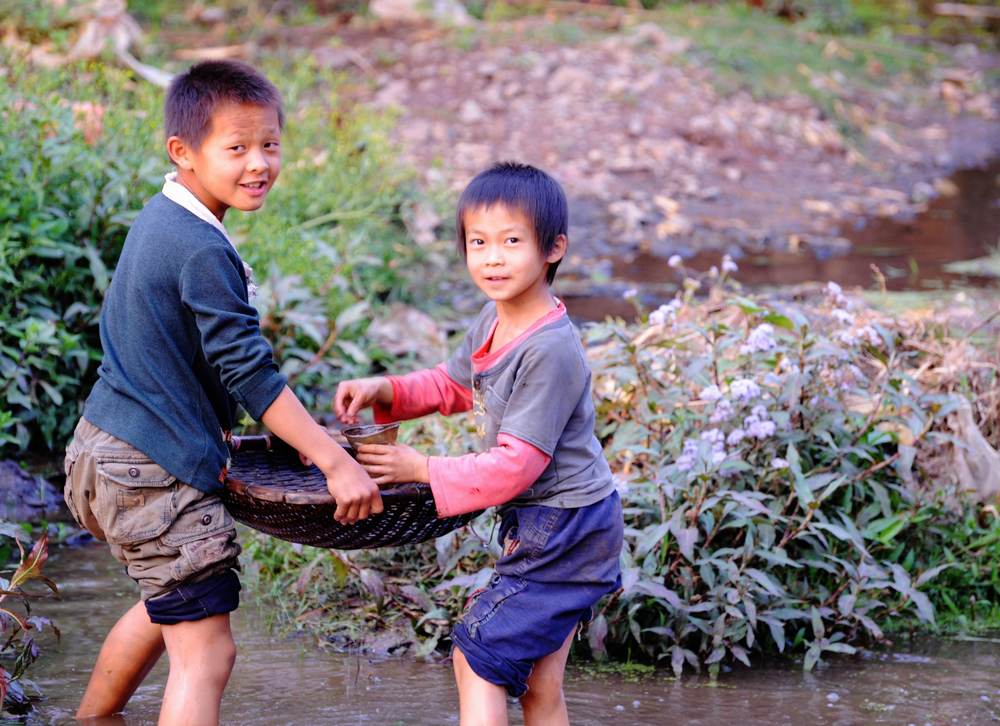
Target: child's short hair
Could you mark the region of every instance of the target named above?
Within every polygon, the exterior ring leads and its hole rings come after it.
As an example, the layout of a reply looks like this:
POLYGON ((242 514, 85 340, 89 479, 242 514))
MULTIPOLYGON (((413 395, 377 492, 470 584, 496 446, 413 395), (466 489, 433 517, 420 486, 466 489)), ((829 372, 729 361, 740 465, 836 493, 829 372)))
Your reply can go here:
MULTIPOLYGON (((464 259, 466 252, 466 238, 463 219, 466 212, 473 209, 501 204, 522 211, 531 221, 543 256, 547 256, 554 248, 558 235, 567 235, 568 223, 568 206, 565 194, 559 183, 544 171, 532 166, 516 162, 501 162, 478 174, 468 185, 459 199, 456 220, 458 248, 464 259)), ((550 264, 547 273, 547 283, 553 283, 560 260, 550 264)))
POLYGON ((228 103, 247 104, 274 108, 278 114, 279 128, 285 123, 280 94, 274 85, 261 73, 246 63, 233 60, 208 60, 196 64, 173 79, 167 91, 164 109, 166 137, 176 136, 197 149, 210 131, 212 115, 218 106, 228 103))

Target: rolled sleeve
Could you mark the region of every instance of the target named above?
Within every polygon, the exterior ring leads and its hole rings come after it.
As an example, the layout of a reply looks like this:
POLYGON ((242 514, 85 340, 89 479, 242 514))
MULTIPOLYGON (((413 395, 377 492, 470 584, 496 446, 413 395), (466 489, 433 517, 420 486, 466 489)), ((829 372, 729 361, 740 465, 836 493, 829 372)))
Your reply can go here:
POLYGON ((242 387, 232 392, 234 397, 238 402, 255 420, 259 420, 281 392, 287 384, 287 379, 279 373, 276 364, 273 367, 259 371, 242 387))

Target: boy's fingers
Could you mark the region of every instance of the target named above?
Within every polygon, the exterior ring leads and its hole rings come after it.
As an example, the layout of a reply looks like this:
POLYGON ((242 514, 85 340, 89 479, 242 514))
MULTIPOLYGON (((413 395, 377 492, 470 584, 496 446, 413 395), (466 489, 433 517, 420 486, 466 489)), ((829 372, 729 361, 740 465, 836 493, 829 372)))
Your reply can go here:
POLYGON ((345 502, 339 505, 335 514, 335 519, 343 524, 353 524, 356 520, 356 504, 352 502, 345 502))
POLYGON ((369 497, 362 498, 358 504, 357 518, 360 520, 366 519, 369 515, 370 511, 370 506, 369 497))
POLYGON ((370 510, 370 514, 378 514, 383 512, 383 506, 382 499, 380 493, 376 490, 373 495, 370 510))
POLYGON ((347 387, 340 383, 335 393, 334 400, 334 406, 335 414, 340 418, 345 412, 345 406, 344 402, 349 394, 347 387))
POLYGON ((393 451, 393 446, 384 444, 361 444, 358 450, 359 454, 363 454, 375 456, 383 456, 391 454, 393 451))
POLYGON ((347 408, 347 415, 352 417, 356 416, 362 407, 363 402, 361 398, 357 396, 353 396, 347 408))

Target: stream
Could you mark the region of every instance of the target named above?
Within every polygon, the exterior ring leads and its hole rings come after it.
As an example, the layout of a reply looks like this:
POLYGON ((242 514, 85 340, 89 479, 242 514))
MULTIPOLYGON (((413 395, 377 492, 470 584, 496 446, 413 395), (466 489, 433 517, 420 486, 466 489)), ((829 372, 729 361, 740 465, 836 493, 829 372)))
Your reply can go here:
MULTIPOLYGON (((858 657, 838 659, 810 674, 793 663, 724 672, 714 686, 707 678, 691 676, 676 681, 667 670, 635 675, 603 672, 587 662, 571 661, 567 676, 567 701, 572 722, 577 725, 732 724, 983 724, 1000 721, 1000 637, 962 640, 932 639, 898 642, 893 652, 867 652, 858 657)), ((239 655, 221 707, 224 724, 457 724, 457 700, 448 662, 426 662, 404 657, 382 659, 321 649, 310 636, 287 634, 269 626, 267 615, 245 588, 241 607, 232 617, 239 655)), ((30 674, 46 695, 28 724, 69 724, 105 634, 136 598, 136 587, 100 543, 76 547, 53 547, 45 572, 59 584, 63 600, 38 604, 37 612, 51 617, 63 632, 59 643, 48 633, 40 638, 44 653, 30 674)), ((168 668, 164 657, 131 700, 123 717, 103 722, 134 725, 155 723, 168 668)), ((513 705, 511 723, 522 724, 518 706, 513 705)))
MULTIPOLYGON (((846 287, 872 288, 876 285, 873 264, 883 273, 887 290, 930 292, 973 288, 990 289, 990 294, 999 295, 1000 261, 988 266, 953 264, 1000 255, 1000 157, 983 167, 960 170, 949 178, 955 193, 930 199, 926 210, 911 219, 883 218, 860 218, 844 223, 839 232, 850 244, 839 250, 813 250, 806 241, 799 249, 778 248, 730 250, 740 267, 734 278, 748 288, 757 289, 832 281, 846 287)), ((647 309, 671 299, 681 276, 669 266, 667 258, 642 252, 605 259, 609 277, 602 293, 565 295, 568 310, 578 321, 601 320, 607 315, 617 315, 629 319, 635 316, 633 304, 621 298, 621 290, 634 286, 647 309)), ((721 251, 702 251, 684 259, 685 269, 703 272, 720 263, 721 251)))

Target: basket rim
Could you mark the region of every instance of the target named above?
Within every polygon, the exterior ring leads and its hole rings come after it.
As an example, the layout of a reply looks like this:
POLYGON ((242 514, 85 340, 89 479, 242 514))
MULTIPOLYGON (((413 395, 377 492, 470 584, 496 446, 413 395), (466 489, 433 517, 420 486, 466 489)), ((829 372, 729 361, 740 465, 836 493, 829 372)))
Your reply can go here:
MULTIPOLYGON (((227 472, 224 481, 224 489, 233 495, 242 496, 261 501, 294 505, 322 505, 337 506, 334 498, 327 490, 317 491, 292 490, 264 484, 251 484, 227 472)), ((396 483, 380 488, 380 495, 384 501, 422 501, 433 498, 430 485, 422 482, 409 482, 407 483, 396 483)), ((269 434, 245 436, 232 436, 228 442, 231 454, 236 455, 240 450, 249 451, 266 451, 284 448, 292 449, 286 443, 269 434)), ((344 445, 345 450, 353 456, 353 449, 344 445)))

